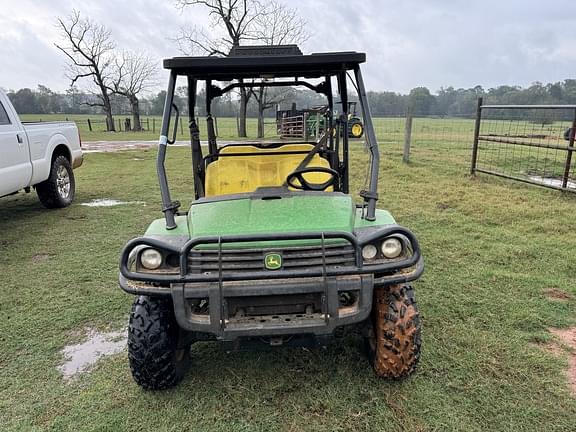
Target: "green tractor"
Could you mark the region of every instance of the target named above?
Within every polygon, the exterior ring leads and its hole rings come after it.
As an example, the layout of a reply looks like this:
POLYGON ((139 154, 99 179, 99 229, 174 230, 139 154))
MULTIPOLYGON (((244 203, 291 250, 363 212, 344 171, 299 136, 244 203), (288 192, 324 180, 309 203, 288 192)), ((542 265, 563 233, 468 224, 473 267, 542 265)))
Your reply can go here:
MULTIPOLYGON (((414 372, 420 356, 421 324, 412 282, 421 276, 424 266, 418 241, 412 232, 396 223, 390 212, 376 208, 378 197, 379 154, 360 67, 365 60, 364 53, 344 52, 303 55, 296 46, 238 47, 226 57, 176 57, 163 61, 170 74, 157 155, 157 169, 164 217, 151 223, 143 236, 128 241, 120 255, 119 287, 136 297, 129 317, 128 358, 134 381, 145 389, 166 389, 179 383, 190 366, 190 345, 200 341, 217 341, 230 350, 245 348, 291 346, 324 346, 350 329, 364 338, 368 358, 377 376, 398 380, 414 372), (313 141, 217 144, 211 112, 212 100, 236 89, 256 86, 303 86, 325 96, 329 107, 325 131, 313 141), (174 96, 178 77, 187 82, 194 197, 190 207, 180 212, 181 203, 172 199, 164 162, 170 144, 175 142, 179 112, 174 96), (370 158, 365 188, 357 192, 362 202, 356 203, 349 188, 349 136, 332 132, 340 125, 347 131, 349 116, 332 119, 334 87, 346 108, 348 80, 356 88, 366 131, 366 146, 370 158), (204 83, 206 94, 208 146, 201 145, 198 125, 194 115, 199 83, 204 83)), ((198 360, 195 368, 199 373, 203 367, 198 360)))
MULTIPOLYGON (((317 136, 316 131, 323 133, 329 120, 329 116, 327 114, 329 107, 325 106, 317 107, 305 111, 308 113, 306 126, 308 132, 308 136, 317 136)), ((362 137, 364 133, 364 125, 356 110, 357 105, 357 101, 348 101, 347 106, 348 109, 342 114, 347 117, 347 125, 348 137, 351 138, 357 139, 362 137)), ((343 136, 343 128, 341 127, 340 132, 340 136, 343 136)), ((333 132, 336 133, 336 128, 333 132)))
POLYGON ((351 138, 361 138, 364 133, 364 125, 361 119, 357 114, 356 108, 357 106, 357 101, 348 101, 348 136, 351 138))
MULTIPOLYGON (((297 110, 294 103, 290 110, 280 110, 276 112, 276 119, 278 131, 281 136, 285 135, 290 136, 290 132, 294 132, 291 127, 298 131, 303 130, 302 136, 307 137, 319 136, 324 132, 330 116, 328 112, 329 108, 327 105, 318 106, 307 109, 297 110), (305 123, 301 128, 298 123, 298 119, 305 123), (284 134, 287 128, 289 133, 284 134)), ((349 101, 347 104, 347 110, 343 115, 347 117, 347 123, 348 137, 357 139, 362 137, 364 133, 364 125, 361 119, 357 114, 356 109, 357 101, 349 101)), ((340 137, 344 136, 342 127, 340 130, 340 137)), ((337 127, 332 131, 337 134, 337 127)))

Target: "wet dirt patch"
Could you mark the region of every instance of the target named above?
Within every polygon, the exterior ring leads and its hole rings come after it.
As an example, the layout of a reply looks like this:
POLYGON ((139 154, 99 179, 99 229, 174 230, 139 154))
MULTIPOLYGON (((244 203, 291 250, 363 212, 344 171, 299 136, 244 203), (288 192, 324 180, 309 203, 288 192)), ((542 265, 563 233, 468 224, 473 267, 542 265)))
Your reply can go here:
POLYGON ((546 297, 553 300, 569 300, 574 299, 572 295, 564 291, 557 288, 548 288, 543 291, 546 297))
POLYGON ((57 367, 62 374, 64 379, 68 381, 80 374, 87 371, 97 363, 102 357, 117 354, 121 352, 125 349, 127 342, 127 337, 126 330, 122 331, 100 332, 93 329, 86 330, 86 339, 82 342, 77 344, 65 346, 62 350, 64 360, 62 364, 57 367))
MULTIPOLYGON (((531 180, 542 184, 546 186, 558 187, 562 187, 564 181, 560 178, 538 176, 534 175, 530 175, 529 178, 531 180)), ((576 189, 576 182, 568 181, 566 186, 567 188, 576 189)))
POLYGON ((121 205, 140 204, 146 204, 142 201, 135 201, 127 202, 114 199, 104 198, 102 199, 95 199, 91 201, 82 203, 79 205, 90 207, 109 207, 121 205))
POLYGON ((566 372, 567 379, 573 394, 576 396, 576 327, 565 329, 550 328, 549 331, 557 338, 557 343, 549 344, 546 349, 553 354, 559 356, 566 354, 569 356, 568 361, 568 368, 566 372))

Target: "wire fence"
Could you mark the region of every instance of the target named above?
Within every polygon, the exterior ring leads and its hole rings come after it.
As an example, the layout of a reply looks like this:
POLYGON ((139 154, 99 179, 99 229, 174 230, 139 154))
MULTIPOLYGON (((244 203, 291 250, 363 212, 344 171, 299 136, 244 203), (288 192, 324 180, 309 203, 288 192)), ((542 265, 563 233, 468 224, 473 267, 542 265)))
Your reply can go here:
POLYGON ((472 144, 474 128, 474 118, 470 116, 447 117, 429 116, 414 116, 407 114, 406 116, 375 118, 373 122, 376 135, 381 146, 395 146, 404 145, 408 139, 410 146, 433 146, 439 149, 446 147, 453 149, 470 149, 472 144))
MULTIPOLYGON (((239 136, 239 119, 228 117, 213 117, 217 136, 221 138, 230 139, 239 136)), ((79 119, 72 118, 83 131, 90 132, 107 132, 107 120, 103 117, 91 117, 79 119)), ((159 116, 144 116, 140 118, 141 132, 159 133, 162 121, 159 116)), ((133 132, 133 125, 131 117, 121 116, 113 116, 116 132, 133 132)), ((272 119, 266 118, 264 122, 264 137, 274 137, 278 136, 276 122, 272 119)), ((186 139, 188 133, 187 120, 181 117, 177 126, 177 135, 178 139, 186 139)), ((247 118, 247 136, 255 138, 257 135, 257 118, 247 118)), ((202 118, 197 118, 197 123, 200 128, 201 137, 208 139, 205 124, 202 118)))
MULTIPOLYGON (((373 118, 373 124, 382 153, 394 157, 401 153, 404 162, 425 158, 428 152, 434 152, 434 157, 466 166, 470 161, 470 149, 472 149, 472 161, 471 172, 489 174, 562 190, 576 191, 576 170, 573 156, 574 148, 574 137, 569 133, 576 124, 576 105, 483 105, 480 99, 476 114, 449 117, 404 115, 373 118)), ((66 118, 76 122, 84 139, 89 142, 91 136, 98 140, 104 139, 101 132, 106 131, 106 122, 103 116, 94 117, 66 115, 66 118)), ((233 141, 239 139, 239 119, 232 117, 214 117, 214 123, 216 134, 220 142, 233 141)), ((158 116, 143 116, 141 120, 142 134, 138 135, 138 139, 157 140, 162 119, 158 116)), ((266 117, 263 124, 264 139, 282 140, 276 119, 266 117)), ((247 118, 246 140, 258 139, 258 119, 247 118)), ((176 140, 188 140, 187 119, 181 119, 177 126, 176 140)), ((114 120, 117 131, 126 132, 130 130, 127 116, 115 116, 114 120)), ((206 124, 202 118, 197 118, 201 140, 207 140, 206 124)), ((365 136, 358 139, 351 139, 351 147, 364 142, 365 136)), ((105 138, 114 139, 112 134, 105 138)), ((26 120, 39 120, 34 117, 26 120)))
MULTIPOLYGON (((571 192, 576 191, 576 168, 573 156, 574 148, 574 136, 570 131, 576 130, 576 105, 483 105, 480 99, 476 114, 449 117, 431 116, 414 116, 409 113, 403 116, 374 117, 373 123, 381 152, 394 158, 399 152, 405 162, 422 159, 434 151, 434 159, 465 166, 470 163, 470 152, 472 148, 471 172, 489 174, 571 192)), ((75 120, 85 141, 91 138, 101 140, 106 129, 106 122, 103 116, 66 115, 66 119, 75 120)), ((214 117, 214 125, 219 142, 239 140, 239 119, 232 117, 214 117)), ((140 119, 144 135, 138 135, 138 139, 157 140, 162 119, 158 116, 144 116, 140 119)), ((264 139, 282 140, 275 118, 266 117, 264 121, 264 139)), ((258 140, 258 119, 247 118, 246 140, 258 140)), ((176 140, 188 140, 187 119, 182 119, 177 126, 176 140)), ((117 131, 128 132, 128 116, 114 116, 117 131)), ((207 140, 206 124, 202 118, 198 118, 201 140, 207 140)), ((364 136, 359 139, 351 139, 351 147, 364 143, 364 136)), ((28 116, 27 120, 39 120, 35 117, 28 116)), ((113 133, 105 138, 115 139, 113 133)), ((55 115, 46 120, 56 120, 55 115)))
MULTIPOLYGON (((470 149, 473 137, 474 121, 473 116, 452 117, 424 116, 413 117, 411 141, 417 146, 434 146, 438 148, 447 147, 451 149, 470 149)), ((405 140, 407 116, 373 117, 374 128, 380 145, 384 150, 401 148, 405 140)), ((26 120, 33 121, 70 120, 76 122, 84 140, 88 141, 92 139, 101 140, 107 131, 106 120, 104 116, 81 115, 55 115, 46 116, 27 115, 26 120)), ((216 134, 220 141, 234 140, 239 138, 239 119, 235 117, 214 117, 214 125, 216 134)), ((161 117, 143 115, 140 120, 142 129, 137 139, 152 140, 157 140, 160 132, 161 117)), ((112 140, 117 139, 117 134, 128 134, 133 132, 131 118, 127 115, 114 115, 114 122, 116 133, 106 134, 106 138, 112 140)), ((281 139, 279 128, 274 118, 266 117, 264 121, 264 139, 281 139)), ((258 139, 258 119, 250 116, 246 121, 246 138, 250 140, 258 139)), ((189 140, 189 133, 186 118, 181 117, 177 128, 176 140, 189 140)), ((206 123, 202 117, 197 117, 197 123, 200 129, 200 136, 202 140, 207 140, 206 123)), ((313 132, 308 139, 314 139, 313 132)), ((363 137, 358 140, 351 141, 364 141, 363 137)), ((124 135, 121 139, 126 139, 124 135)))
POLYGON ((576 123, 576 105, 484 105, 479 101, 473 149, 471 172, 489 174, 565 191, 576 192, 575 164, 573 159, 574 145, 574 127, 576 123))
MULTIPOLYGON (((108 129, 108 123, 106 118, 85 118, 85 124, 82 124, 88 132, 106 132, 108 129)), ((134 126, 130 117, 118 116, 114 116, 113 119, 115 128, 117 132, 132 132, 134 126)), ((155 132, 162 122, 155 117, 142 117, 140 120, 140 131, 155 132)), ((81 120, 74 120, 77 124, 81 122, 81 120)))

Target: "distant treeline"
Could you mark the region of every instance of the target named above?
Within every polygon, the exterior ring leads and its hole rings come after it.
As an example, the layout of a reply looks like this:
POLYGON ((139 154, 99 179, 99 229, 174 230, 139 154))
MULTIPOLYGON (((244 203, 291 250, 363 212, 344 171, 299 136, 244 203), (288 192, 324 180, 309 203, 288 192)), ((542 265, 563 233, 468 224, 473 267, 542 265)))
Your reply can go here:
MULTIPOLYGON (((526 88, 518 86, 500 86, 486 90, 480 86, 467 89, 449 87, 440 89, 436 94, 432 94, 426 87, 416 87, 407 94, 384 91, 369 91, 368 96, 373 116, 402 116, 411 106, 415 115, 456 116, 470 116, 474 114, 477 97, 484 96, 485 103, 498 104, 576 104, 576 79, 568 79, 561 82, 546 84, 536 83, 526 88)), ((20 114, 101 114, 100 107, 92 105, 97 101, 95 96, 72 88, 63 94, 55 92, 40 84, 37 89, 24 88, 17 91, 9 91, 8 96, 20 114)), ((308 108, 324 104, 326 99, 310 90, 291 89, 283 90, 281 109, 288 109, 294 102, 298 108, 308 108)), ((215 100, 212 111, 215 116, 233 117, 238 114, 238 101, 234 94, 229 93, 215 100)), ((141 98, 140 104, 142 115, 161 115, 165 97, 165 90, 156 94, 141 98)), ((130 114, 130 109, 125 98, 113 97, 112 103, 114 114, 130 114)), ((187 114, 186 101, 186 88, 178 87, 174 100, 183 113, 187 114)), ((197 99, 196 114, 201 116, 205 114, 205 101, 203 89, 197 99)), ((248 116, 256 116, 258 111, 253 97, 248 104, 248 116)), ((266 115, 274 117, 274 109, 269 109, 266 115)))

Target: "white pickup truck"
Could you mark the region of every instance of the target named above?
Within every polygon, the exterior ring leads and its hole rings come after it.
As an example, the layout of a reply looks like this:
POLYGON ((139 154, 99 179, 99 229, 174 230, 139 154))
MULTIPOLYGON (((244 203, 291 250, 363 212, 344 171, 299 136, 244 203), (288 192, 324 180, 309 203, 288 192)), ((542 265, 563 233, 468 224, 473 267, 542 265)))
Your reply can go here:
POLYGON ((75 196, 75 183, 73 170, 82 164, 83 158, 79 133, 74 122, 47 122, 25 123, 21 122, 14 108, 5 93, 0 89, 0 197, 16 193, 21 190, 29 192, 31 187, 35 188, 41 203, 48 208, 59 208, 69 206, 75 196))

